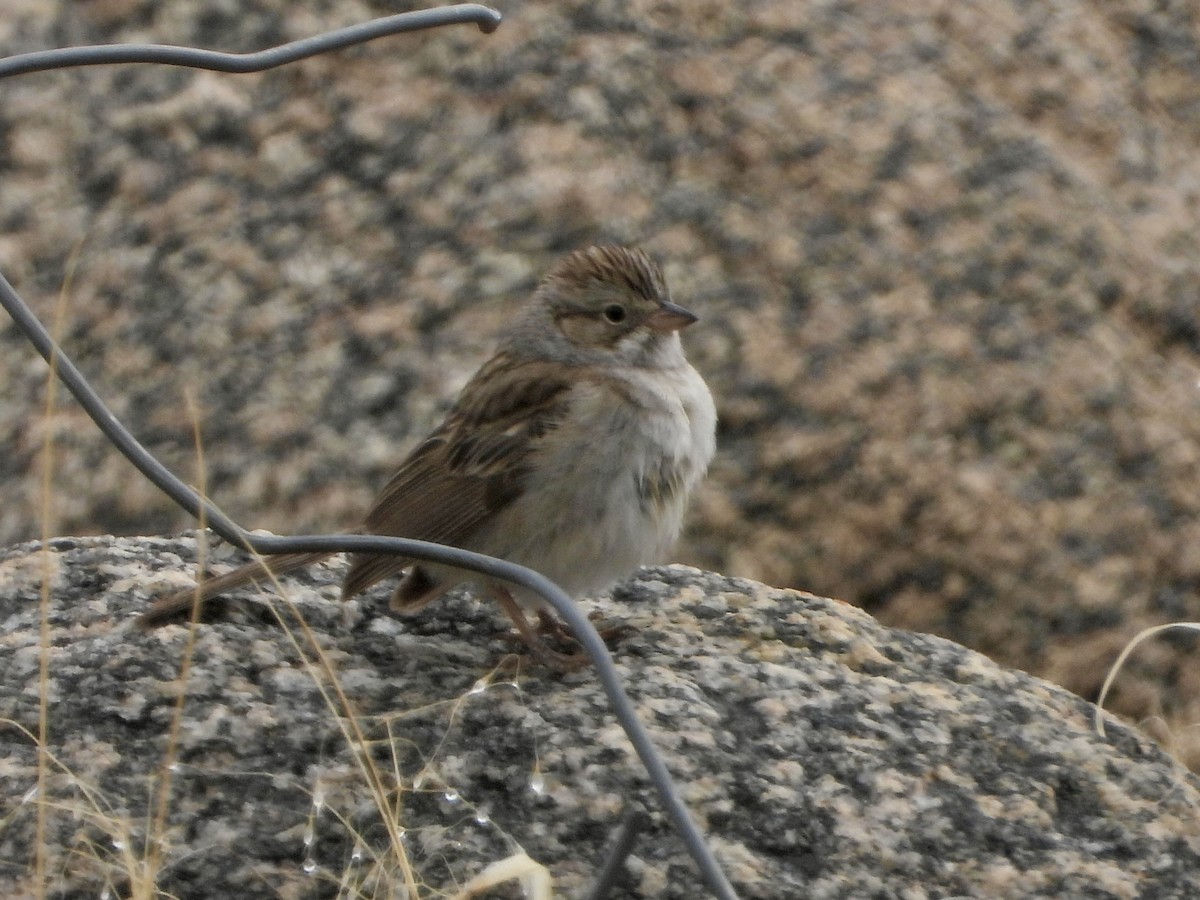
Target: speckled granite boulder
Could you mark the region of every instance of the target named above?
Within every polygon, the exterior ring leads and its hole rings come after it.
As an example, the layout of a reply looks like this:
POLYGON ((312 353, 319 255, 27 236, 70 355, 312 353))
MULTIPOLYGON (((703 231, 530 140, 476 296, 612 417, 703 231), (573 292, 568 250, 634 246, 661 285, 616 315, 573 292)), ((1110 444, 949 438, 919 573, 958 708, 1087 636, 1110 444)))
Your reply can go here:
MULTIPOLYGON (((630 693, 743 898, 981 897, 1184 898, 1200 893, 1200 783, 1148 741, 1115 722, 1103 740, 1092 730, 1091 707, 1073 695, 941 639, 886 629, 851 605, 681 567, 651 568, 592 604, 606 616, 635 627, 616 652, 630 693)), ((381 594, 344 606, 334 600, 342 565, 333 562, 285 583, 353 705, 402 826, 416 879, 445 890, 522 848, 553 875, 556 897, 580 897, 622 810, 643 802, 653 811, 641 771, 589 671, 558 679, 539 671, 500 674, 502 618, 462 596, 407 619, 381 616, 381 594)), ((192 539, 56 539, 45 556, 31 543, 0 552, 0 735, 0 895, 32 893, 30 844, 36 808, 34 749, 18 728, 37 730, 39 583, 44 565, 51 574, 49 708, 51 771, 47 789, 50 896, 100 896, 106 882, 121 892, 124 847, 141 854, 177 700, 179 663, 189 632, 179 625, 143 635, 129 626, 151 594, 186 582, 192 539)), ((331 897, 351 887, 381 897, 370 880, 385 833, 336 717, 283 630, 262 612, 265 594, 236 592, 216 622, 199 627, 174 762, 160 888, 183 898, 331 897)), ((704 894, 679 843, 657 817, 638 843, 616 898, 694 898, 704 894)))

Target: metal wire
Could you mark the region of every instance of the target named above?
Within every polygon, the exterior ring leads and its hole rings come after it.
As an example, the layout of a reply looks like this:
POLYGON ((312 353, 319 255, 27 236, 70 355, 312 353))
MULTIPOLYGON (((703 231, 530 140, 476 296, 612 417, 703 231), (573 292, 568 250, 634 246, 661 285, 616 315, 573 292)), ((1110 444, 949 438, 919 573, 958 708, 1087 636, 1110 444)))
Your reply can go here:
POLYGON ((0 59, 0 77, 62 68, 127 63, 153 63, 235 73, 262 71, 312 56, 337 50, 385 36, 453 24, 476 23, 484 34, 493 32, 500 25, 501 15, 496 10, 477 4, 459 4, 454 6, 409 12, 372 20, 252 53, 240 54, 166 45, 136 44, 87 46, 31 52, 0 59))
POLYGON ((627 811, 622 817, 599 870, 585 900, 606 900, 617 879, 624 870, 625 861, 632 850, 636 838, 645 828, 649 821, 648 815, 642 809, 634 808, 627 811))
MULTIPOLYGON (((519 585, 543 597, 565 621, 593 662, 608 700, 653 783, 666 812, 715 897, 725 900, 738 898, 692 818, 623 687, 608 648, 589 620, 561 588, 536 571, 493 557, 430 542, 373 535, 320 535, 280 536, 249 533, 159 462, 119 421, 0 272, 0 304, 105 435, 135 467, 173 501, 236 546, 264 555, 312 552, 382 553, 451 565, 519 585)), ((121 45, 89 46, 27 53, 0 60, 0 77, 62 68, 117 63, 158 63, 236 73, 258 71, 392 34, 465 22, 475 22, 485 34, 494 31, 501 21, 499 12, 474 3, 384 17, 250 54, 233 54, 192 48, 155 45, 121 45)), ((589 896, 604 896, 613 875, 630 851, 641 820, 626 820, 589 896)))

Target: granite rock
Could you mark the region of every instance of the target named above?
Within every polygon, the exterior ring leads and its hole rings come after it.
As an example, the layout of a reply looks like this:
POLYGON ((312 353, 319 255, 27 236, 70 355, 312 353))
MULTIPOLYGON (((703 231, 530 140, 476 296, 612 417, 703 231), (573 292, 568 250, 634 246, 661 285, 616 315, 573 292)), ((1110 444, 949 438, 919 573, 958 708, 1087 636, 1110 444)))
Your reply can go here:
MULTIPOLYGON (((559 678, 536 668, 501 672, 503 617, 461 595, 399 620, 384 613, 384 591, 344 605, 335 600, 344 565, 338 560, 286 580, 285 623, 302 614, 311 633, 287 632, 271 612, 273 593, 235 591, 210 622, 196 627, 190 673, 181 681, 180 662, 191 636, 185 625, 142 634, 130 625, 154 594, 183 584, 196 541, 185 538, 66 538, 0 552, 0 747, 0 894, 34 896, 31 844, 38 799, 46 804, 48 897, 124 895, 147 845, 162 853, 154 883, 169 895, 192 898, 395 896, 398 876, 380 816, 349 747, 368 747, 420 885, 451 892, 489 864, 522 851, 549 871, 557 897, 581 897, 623 811, 644 808, 651 815, 613 897, 664 900, 705 895, 679 839, 665 826, 644 777, 590 670, 559 678), (318 645, 355 713, 364 743, 349 739, 330 679, 305 668, 318 645), (34 733, 42 695, 48 699, 49 773, 43 794, 36 795, 34 733), (39 677, 39 596, 47 572, 49 676, 39 677), (153 823, 165 774, 171 777, 163 828, 153 823)), ((616 646, 616 661, 637 708, 741 898, 943 897, 1184 898, 1200 892, 1200 782, 1140 734, 1109 718, 1105 738, 1096 735, 1092 706, 1063 690, 940 638, 888 629, 852 605, 680 566, 647 569, 587 605, 634 630, 616 646)), ((205 554, 215 570, 230 562, 227 548, 205 554)), ((485 896, 520 897, 510 884, 485 896)))

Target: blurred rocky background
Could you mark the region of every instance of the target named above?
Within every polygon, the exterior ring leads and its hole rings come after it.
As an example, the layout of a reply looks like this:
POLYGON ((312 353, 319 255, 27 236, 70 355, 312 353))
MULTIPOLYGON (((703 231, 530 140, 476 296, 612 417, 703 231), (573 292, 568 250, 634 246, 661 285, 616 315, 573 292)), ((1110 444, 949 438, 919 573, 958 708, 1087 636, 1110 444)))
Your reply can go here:
MULTIPOLYGON (((0 81, 0 268, 47 320, 60 308, 62 343, 135 432, 169 465, 199 483, 188 396, 198 409, 208 492, 243 524, 287 533, 351 527, 405 450, 434 423, 539 275, 560 253, 597 240, 640 243, 662 260, 678 300, 703 315, 685 342, 719 399, 721 450, 677 558, 699 566, 851 600, 890 624, 949 637, 1092 698, 1119 649, 1144 626, 1200 617, 1200 279, 1200 9, 1190 2, 995 2, 498 0, 506 22, 490 37, 468 26, 392 38, 260 75, 234 76, 151 67, 93 68, 0 81)), ((46 416, 46 368, 10 325, 0 324, 0 544, 40 534, 42 440, 55 438, 50 533, 171 533, 192 524, 140 478, 66 398, 46 416)), ((6 0, 0 31, 2 53, 86 43, 149 41, 249 51, 413 6, 361 0, 6 0)), ((1112 703, 1196 766, 1200 747, 1186 730, 1200 721, 1200 659, 1188 635, 1145 644, 1120 680, 1112 703)))

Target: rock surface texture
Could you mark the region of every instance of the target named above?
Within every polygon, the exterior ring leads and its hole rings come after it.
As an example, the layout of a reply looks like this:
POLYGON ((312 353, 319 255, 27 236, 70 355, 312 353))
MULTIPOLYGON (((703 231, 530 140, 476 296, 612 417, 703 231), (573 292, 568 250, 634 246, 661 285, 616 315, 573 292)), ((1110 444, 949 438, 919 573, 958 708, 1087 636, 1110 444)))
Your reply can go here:
MULTIPOLYGON (((313 640, 333 667, 379 771, 422 896, 446 896, 490 864, 522 851, 550 872, 555 897, 581 897, 624 810, 645 806, 652 815, 613 897, 664 900, 705 895, 679 839, 665 827, 639 767, 590 670, 559 679, 537 670, 499 673, 494 666, 507 653, 500 614, 457 596, 403 620, 385 616, 382 591, 342 607, 336 599, 340 561, 285 581, 286 592, 313 630, 295 644, 267 611, 268 593, 236 591, 214 622, 197 627, 191 671, 181 691, 179 666, 190 632, 180 625, 143 635, 130 625, 151 595, 183 584, 196 547, 192 539, 76 538, 0 552, 0 747, 0 895, 33 896, 32 843, 38 800, 46 804, 49 897, 124 895, 150 832, 164 837, 156 884, 171 896, 191 898, 394 896, 401 879, 378 810, 328 698, 333 681, 305 671, 313 640), (35 732, 42 693, 49 698, 50 767, 45 789, 37 796, 34 747, 21 728, 35 732), (49 571, 49 677, 39 678, 39 586, 49 571), (172 762, 164 828, 152 828, 166 762, 172 762), (179 697, 184 703, 172 757, 166 755, 179 697)), ((1007 669, 946 640, 887 629, 851 605, 683 567, 650 568, 590 605, 634 630, 615 650, 627 689, 743 899, 925 897, 1186 898, 1200 893, 1200 783, 1146 739, 1112 720, 1098 738, 1089 704, 1041 680, 1007 669)), ((518 897, 510 884, 485 896, 518 897)))
MULTIPOLYGON (((140 66, 26 76, 0 84, 0 267, 47 317, 64 294, 63 342, 140 435, 178 471, 195 472, 187 392, 198 401, 210 491, 241 522, 286 533, 352 528, 399 458, 432 425, 539 273, 563 252, 596 240, 639 242, 662 260, 678 298, 704 317, 686 341, 719 398, 722 455, 697 506, 681 561, 853 601, 892 625, 941 634, 1092 698, 1117 650, 1144 625, 1200 617, 1200 323, 1200 25, 1194 0, 923 2, 504 0, 505 23, 490 37, 468 27, 397 38, 245 78, 140 66)), ((45 368, 10 329, 0 328, 0 545, 38 537, 41 439, 58 439, 53 533, 165 533, 192 526, 136 478, 69 402, 43 420, 45 368)), ((396 10, 391 1, 5 0, 0 52, 113 41, 153 41, 249 51, 396 10)), ((1134 717, 1165 716, 1182 740, 1200 719, 1200 670, 1190 641, 1147 645, 1119 684, 1114 707, 1134 717)))

